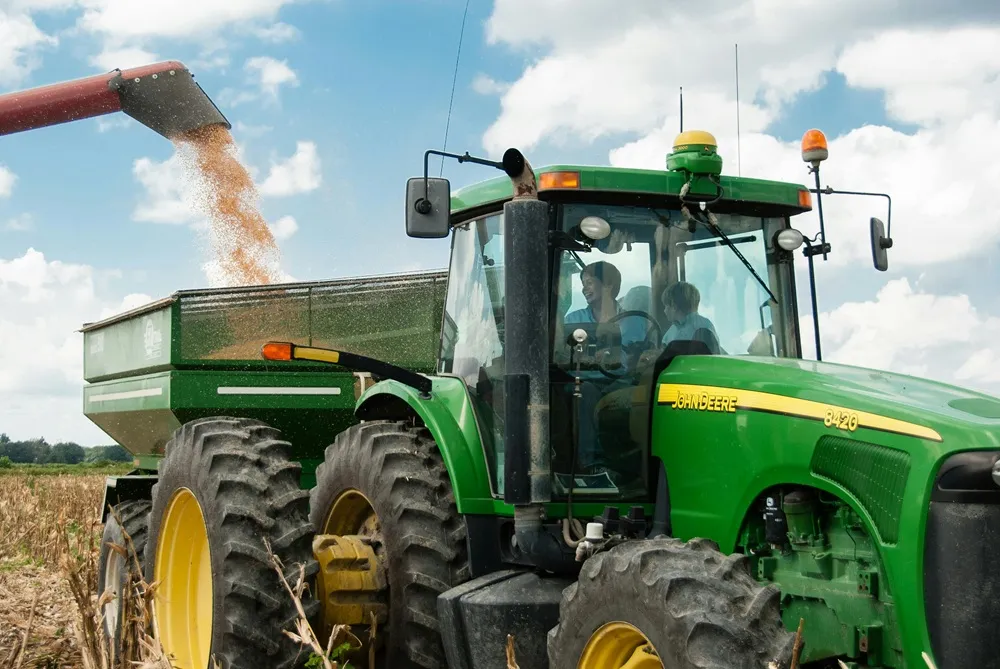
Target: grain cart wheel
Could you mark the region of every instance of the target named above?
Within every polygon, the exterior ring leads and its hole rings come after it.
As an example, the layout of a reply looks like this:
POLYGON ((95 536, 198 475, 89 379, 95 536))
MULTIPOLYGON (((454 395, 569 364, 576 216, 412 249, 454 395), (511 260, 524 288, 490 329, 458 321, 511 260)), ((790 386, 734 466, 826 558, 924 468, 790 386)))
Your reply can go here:
POLYGON ((117 666, 117 659, 122 652, 123 592, 126 588, 126 580, 130 569, 135 569, 135 561, 138 560, 140 571, 133 574, 133 584, 142 577, 142 565, 144 561, 144 550, 147 538, 147 518, 151 505, 148 500, 121 502, 113 508, 121 520, 120 525, 114 514, 109 513, 106 520, 99 553, 97 591, 104 604, 101 609, 104 637, 107 642, 111 666, 117 666), (129 535, 134 553, 130 552, 124 535, 129 535), (126 551, 125 557, 110 546, 117 545, 126 551), (111 591, 107 597, 102 597, 107 589, 111 591))
POLYGON ((551 669, 687 669, 691 668, 764 669, 773 661, 780 669, 789 667, 794 637, 782 625, 779 608, 780 593, 774 586, 762 586, 749 575, 746 557, 740 555, 724 556, 713 542, 697 538, 687 543, 665 537, 624 543, 591 558, 583 565, 578 581, 565 589, 560 607, 560 623, 548 634, 548 653, 551 669))
MULTIPOLYGON (((376 665, 402 669, 413 667, 430 669, 446 667, 444 650, 437 624, 437 595, 469 579, 465 522, 457 511, 449 476, 434 440, 426 429, 401 422, 372 421, 356 425, 337 435, 316 472, 317 482, 311 493, 310 517, 317 534, 314 549, 320 568, 316 588, 323 607, 324 640, 334 624, 351 624, 358 638, 366 642, 372 612, 378 620, 376 639, 376 665)), ((366 663, 367 649, 351 659, 353 667, 366 663)))
MULTIPOLYGON (((289 459, 290 444, 280 440, 279 431, 257 421, 246 419, 212 418, 189 422, 173 434, 159 467, 159 479, 153 489, 145 567, 147 582, 158 581, 153 600, 153 630, 167 654, 174 656, 175 669, 204 669, 213 657, 222 669, 285 668, 306 661, 308 654, 282 632, 294 630, 296 611, 266 554, 265 539, 284 566, 285 575, 294 586, 298 564, 305 565, 308 578, 315 574, 316 565, 312 556, 307 493, 300 489, 300 464, 289 459)), ((319 605, 306 591, 303 602, 307 614, 314 617, 319 605)))

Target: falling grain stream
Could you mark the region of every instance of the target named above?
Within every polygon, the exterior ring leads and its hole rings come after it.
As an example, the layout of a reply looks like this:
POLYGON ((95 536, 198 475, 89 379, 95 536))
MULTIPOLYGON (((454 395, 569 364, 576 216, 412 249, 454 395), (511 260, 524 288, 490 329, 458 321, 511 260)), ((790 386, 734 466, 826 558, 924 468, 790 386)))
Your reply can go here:
POLYGON ((227 128, 221 125, 208 125, 178 136, 173 140, 179 150, 191 153, 202 183, 199 193, 198 203, 202 211, 209 219, 215 258, 221 270, 225 285, 236 286, 269 284, 279 282, 278 265, 279 251, 267 223, 257 208, 257 192, 252 178, 237 156, 235 143, 227 128))

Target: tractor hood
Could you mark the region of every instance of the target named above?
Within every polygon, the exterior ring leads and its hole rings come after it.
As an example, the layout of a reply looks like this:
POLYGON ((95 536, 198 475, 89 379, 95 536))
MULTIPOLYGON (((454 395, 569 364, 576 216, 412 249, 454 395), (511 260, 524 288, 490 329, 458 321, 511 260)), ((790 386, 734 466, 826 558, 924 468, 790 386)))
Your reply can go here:
POLYGON ((946 436, 961 433, 960 448, 1000 448, 1000 399, 970 390, 915 377, 831 363, 806 360, 743 356, 684 356, 675 360, 659 378, 659 383, 704 386, 746 391, 752 402, 769 404, 779 411, 783 404, 796 408, 791 413, 829 409, 870 414, 869 420, 885 419, 890 423, 902 422, 912 426, 911 435, 925 437, 935 432, 940 436, 930 440, 949 442, 946 436))

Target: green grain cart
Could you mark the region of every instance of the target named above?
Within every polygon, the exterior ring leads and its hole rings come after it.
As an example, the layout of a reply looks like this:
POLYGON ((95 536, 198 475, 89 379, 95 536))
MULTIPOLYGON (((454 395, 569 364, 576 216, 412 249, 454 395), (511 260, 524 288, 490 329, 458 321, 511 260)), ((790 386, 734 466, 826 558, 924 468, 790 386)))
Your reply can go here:
MULTIPOLYGON (((269 546, 292 580, 301 567, 308 583, 302 607, 324 642, 336 625, 349 625, 386 667, 503 668, 509 634, 521 668, 656 668, 801 666, 1000 668, 1000 400, 958 388, 910 377, 803 359, 793 260, 800 247, 810 262, 831 252, 824 230, 812 241, 794 229, 792 218, 822 204, 818 164, 827 157, 825 138, 816 130, 805 136, 802 156, 816 176, 816 188, 723 175, 713 136, 695 131, 679 135, 664 171, 554 165, 535 172, 514 149, 500 162, 453 156, 502 169, 507 175, 451 193, 448 182, 425 174, 407 184, 406 227, 412 237, 453 238, 448 272, 184 293, 85 329, 85 414, 137 456, 133 474, 109 479, 103 506, 108 540, 121 536, 117 515, 138 545, 147 580, 157 582, 152 630, 180 668, 301 666, 309 656, 281 631, 293 629, 297 612, 269 560, 269 546)), ((873 263, 884 271, 890 239, 879 220, 871 219, 873 263)), ((119 589, 123 574, 117 553, 103 552, 100 585, 119 589)), ((112 634, 121 621, 112 600, 105 625, 112 634)), ((353 653, 352 666, 366 665, 369 648, 353 653)))

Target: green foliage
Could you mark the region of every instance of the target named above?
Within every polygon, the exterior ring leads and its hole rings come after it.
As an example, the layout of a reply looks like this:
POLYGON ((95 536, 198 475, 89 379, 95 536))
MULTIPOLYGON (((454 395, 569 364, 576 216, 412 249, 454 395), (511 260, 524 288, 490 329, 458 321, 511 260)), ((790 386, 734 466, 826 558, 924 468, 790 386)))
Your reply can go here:
MULTIPOLYGON (((354 669, 353 665, 348 662, 341 663, 341 659, 349 653, 355 647, 349 642, 345 642, 332 649, 328 660, 337 662, 340 669, 354 669)), ((315 669, 324 667, 323 657, 313 651, 305 665, 306 669, 315 669)))
POLYGON ((107 467, 109 463, 122 463, 131 462, 132 457, 121 445, 98 446, 87 448, 73 442, 61 442, 51 445, 42 437, 29 440, 12 440, 4 433, 0 433, 0 457, 5 457, 15 464, 54 465, 75 465, 83 463, 99 463, 99 467, 107 467))
POLYGON ((0 469, 9 469, 13 468, 13 464, 11 460, 8 456, 0 456, 0 469))

